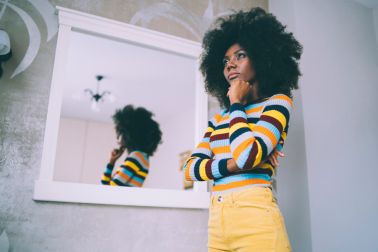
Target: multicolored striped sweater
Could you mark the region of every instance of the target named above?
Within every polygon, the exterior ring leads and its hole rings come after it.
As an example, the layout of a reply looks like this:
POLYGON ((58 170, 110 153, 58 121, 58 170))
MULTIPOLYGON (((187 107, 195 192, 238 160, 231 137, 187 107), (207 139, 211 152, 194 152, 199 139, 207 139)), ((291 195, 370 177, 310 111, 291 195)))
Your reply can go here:
POLYGON ((102 184, 106 185, 117 186, 142 187, 145 179, 148 173, 149 164, 149 160, 147 154, 143 152, 139 151, 132 151, 125 160, 123 164, 122 164, 112 176, 112 172, 114 167, 112 164, 108 164, 104 173, 101 180, 102 184))
POLYGON ((222 192, 234 190, 247 186, 270 186, 274 172, 274 168, 267 158, 272 151, 276 148, 280 151, 286 137, 292 104, 291 98, 282 94, 277 94, 258 103, 244 105, 237 103, 231 105, 229 111, 225 110, 220 113, 215 115, 209 122, 208 127, 202 140, 184 165, 185 175, 186 179, 195 181, 214 180, 212 190, 214 192, 222 192), (240 169, 237 173, 230 173, 227 169, 227 160, 233 158, 240 169))

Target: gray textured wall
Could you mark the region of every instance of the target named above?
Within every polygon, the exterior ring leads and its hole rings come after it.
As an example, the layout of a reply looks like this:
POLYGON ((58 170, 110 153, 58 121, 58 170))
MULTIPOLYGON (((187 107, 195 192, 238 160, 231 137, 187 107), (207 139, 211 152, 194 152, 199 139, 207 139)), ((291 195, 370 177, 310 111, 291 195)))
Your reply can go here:
MULTIPOLYGON (((10 76, 22 59, 29 42, 26 26, 14 11, 7 9, 0 21, 0 27, 5 29, 10 35, 14 54, 13 58, 4 65, 5 74, 0 81, 0 233, 6 230, 10 243, 10 251, 170 251, 206 252, 207 210, 193 210, 108 206, 61 203, 48 203, 34 202, 32 198, 34 182, 38 177, 41 161, 43 138, 56 42, 56 36, 48 42, 46 27, 40 14, 29 2, 22 0, 9 0, 28 13, 37 25, 41 33, 41 45, 36 57, 30 66, 25 71, 11 79, 10 76)), ((111 18, 128 23, 132 16, 138 11, 160 1, 147 0, 143 1, 131 0, 75 0, 71 1, 51 0, 52 4, 75 9, 97 15, 111 18)), ((230 9, 248 8, 257 5, 267 8, 267 0, 245 1, 213 0, 215 14, 230 9)), ((192 34, 173 22, 160 18, 150 28, 190 39, 197 39, 192 34)), ((198 16, 202 16, 207 6, 207 1, 197 0, 193 1, 171 1, 198 16)))

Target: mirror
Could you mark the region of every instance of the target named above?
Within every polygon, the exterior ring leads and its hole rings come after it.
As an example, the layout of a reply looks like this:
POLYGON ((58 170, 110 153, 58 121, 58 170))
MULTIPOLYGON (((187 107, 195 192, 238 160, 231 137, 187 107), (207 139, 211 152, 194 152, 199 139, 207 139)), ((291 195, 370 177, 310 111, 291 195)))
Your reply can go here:
MULTIPOLYGON (((131 104, 135 107, 142 107, 155 114, 153 118, 160 126, 162 133, 162 141, 154 155, 149 158, 150 165, 146 179, 142 185, 147 188, 184 189, 184 181, 180 167, 179 160, 180 154, 191 150, 194 145, 194 128, 195 70, 196 60, 188 57, 109 38, 77 31, 72 31, 69 49, 67 53, 66 82, 63 88, 63 97, 60 120, 54 174, 54 180, 92 184, 101 184, 101 177, 109 160, 110 154, 113 149, 118 147, 112 116, 116 110, 122 108, 126 105, 131 104), (92 96, 98 94, 104 94, 101 100, 97 101, 92 96), (100 81, 96 81, 96 76, 104 76, 100 81)), ((122 164, 127 155, 125 153, 116 164, 114 170, 122 164)))
MULTIPOLYGON (((40 178, 35 185, 34 200, 45 200, 109 204, 204 208, 208 207, 207 183, 184 184, 180 161, 195 145, 207 125, 207 101, 198 67, 200 45, 194 42, 127 24, 59 7, 59 31, 51 89, 40 178), (150 166, 148 175, 141 188, 115 187, 101 185, 101 177, 109 160, 111 151, 118 146, 116 134, 112 116, 116 110, 130 104, 136 107, 143 107, 154 114, 153 119, 159 123, 162 134, 162 141, 154 155, 149 158, 150 166), (96 102, 95 94, 104 95, 96 102)), ((126 153, 117 162, 114 169, 121 165, 126 153)))

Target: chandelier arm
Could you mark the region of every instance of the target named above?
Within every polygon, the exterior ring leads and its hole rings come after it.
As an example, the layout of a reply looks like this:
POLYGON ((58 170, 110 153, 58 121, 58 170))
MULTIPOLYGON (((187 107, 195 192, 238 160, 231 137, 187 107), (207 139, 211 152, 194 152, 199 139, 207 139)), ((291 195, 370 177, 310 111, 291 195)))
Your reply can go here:
POLYGON ((106 95, 110 95, 111 93, 112 92, 105 90, 107 91, 103 91, 101 95, 101 97, 105 96, 106 95))
POLYGON ((87 89, 84 90, 84 92, 86 92, 90 94, 92 97, 94 95, 93 91, 87 88, 87 89))

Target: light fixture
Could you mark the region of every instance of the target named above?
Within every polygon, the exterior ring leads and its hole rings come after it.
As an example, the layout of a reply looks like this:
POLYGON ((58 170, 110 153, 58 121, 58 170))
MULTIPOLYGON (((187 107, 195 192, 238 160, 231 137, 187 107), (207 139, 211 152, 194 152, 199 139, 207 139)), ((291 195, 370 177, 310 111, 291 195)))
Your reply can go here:
POLYGON ((91 89, 86 89, 83 91, 87 93, 90 95, 91 101, 91 108, 92 110, 97 112, 100 110, 98 104, 100 101, 103 102, 105 96, 108 96, 110 102, 113 102, 115 98, 111 93, 110 91, 105 90, 100 93, 100 88, 99 88, 101 80, 105 77, 102 75, 96 75, 97 84, 96 89, 96 91, 92 91, 91 89))

